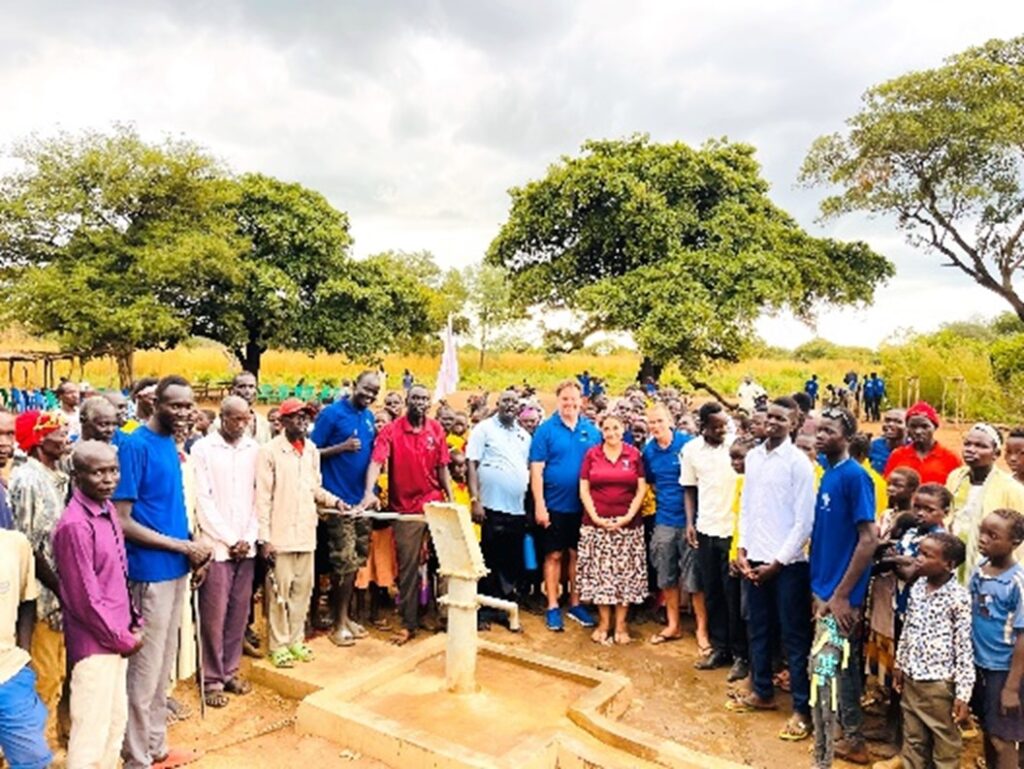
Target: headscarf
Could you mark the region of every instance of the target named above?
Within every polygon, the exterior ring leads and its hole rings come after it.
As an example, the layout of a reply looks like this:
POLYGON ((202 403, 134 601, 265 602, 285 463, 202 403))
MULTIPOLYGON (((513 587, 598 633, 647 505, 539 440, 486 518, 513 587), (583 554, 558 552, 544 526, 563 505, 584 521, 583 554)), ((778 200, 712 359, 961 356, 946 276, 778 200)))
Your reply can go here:
POLYGON ((906 413, 905 417, 908 422, 913 416, 922 416, 929 420, 937 429, 940 425, 940 419, 938 413, 933 406, 926 402, 920 401, 909 408, 906 413))
POLYGON ((1001 450, 1002 446, 1002 435, 995 427, 987 423, 975 423, 971 429, 972 431, 976 430, 981 432, 991 439, 993 442, 997 452, 1001 450))
POLYGON ((36 410, 22 412, 15 420, 15 437, 19 448, 27 454, 34 448, 48 435, 66 425, 66 418, 58 412, 44 412, 36 410))

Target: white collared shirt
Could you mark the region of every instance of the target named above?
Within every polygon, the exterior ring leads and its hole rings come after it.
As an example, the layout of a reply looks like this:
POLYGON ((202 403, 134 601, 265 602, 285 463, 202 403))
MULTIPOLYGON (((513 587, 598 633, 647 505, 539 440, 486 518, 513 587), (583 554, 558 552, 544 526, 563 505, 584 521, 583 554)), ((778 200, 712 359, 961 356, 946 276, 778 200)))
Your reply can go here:
POLYGON ((247 541, 250 546, 250 556, 255 555, 255 543, 258 532, 258 522, 255 502, 256 490, 255 480, 259 445, 254 438, 244 434, 234 447, 227 443, 218 430, 195 442, 190 455, 194 471, 197 518, 202 539, 213 547, 215 561, 229 561, 229 548, 239 541, 247 541))
POLYGON ((816 496, 814 470, 807 457, 787 437, 784 442, 770 452, 764 443, 750 450, 746 456, 744 485, 741 504, 740 533, 739 547, 745 549, 748 560, 767 563, 777 560, 783 565, 807 560, 805 548, 813 527, 816 496))

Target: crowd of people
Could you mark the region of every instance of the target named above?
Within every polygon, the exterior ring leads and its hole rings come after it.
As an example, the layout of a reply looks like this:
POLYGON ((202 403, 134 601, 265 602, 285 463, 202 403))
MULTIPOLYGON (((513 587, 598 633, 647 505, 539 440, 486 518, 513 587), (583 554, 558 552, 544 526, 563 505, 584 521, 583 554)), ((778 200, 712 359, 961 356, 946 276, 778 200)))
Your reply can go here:
MULTIPOLYGON (((961 733, 975 713, 990 769, 1016 767, 1024 726, 1020 697, 1024 658, 1024 572, 1015 555, 1024 540, 1024 432, 979 423, 966 433, 960 455, 935 440, 941 417, 927 403, 879 414, 882 435, 871 439, 848 408, 832 405, 817 411, 808 393, 773 397, 749 389, 739 411, 710 400, 695 408, 680 393, 645 381, 612 400, 587 372, 556 387, 554 412, 547 416, 531 388, 510 387, 495 398, 475 397, 464 412, 439 403, 406 372, 401 393, 384 391, 379 370, 360 373, 343 397, 324 406, 287 398, 264 416, 256 411, 257 379, 241 372, 215 413, 198 410, 189 383, 180 376, 139 380, 128 398, 118 392, 94 394, 80 403, 74 383, 62 385, 59 409, 0 414, 0 466, 14 465, 0 500, 0 749, 14 768, 49 766, 53 747, 67 745, 67 767, 167 767, 188 758, 168 745, 167 723, 182 707, 168 696, 174 681, 196 674, 205 706, 219 708, 252 690, 240 673, 242 653, 266 655, 273 666, 287 668, 313 660, 310 634, 323 629, 332 644, 348 648, 366 638, 370 622, 401 646, 426 627, 444 627, 443 582, 421 512, 430 501, 462 503, 475 523, 488 572, 480 591, 540 612, 548 632, 564 632, 566 619, 585 628, 596 645, 631 645, 637 617, 660 616, 664 626, 645 641, 659 646, 683 638, 684 612, 693 614, 699 671, 727 669, 726 708, 738 714, 776 710, 778 688, 791 693, 792 713, 778 735, 789 742, 812 739, 814 767, 831 767, 834 757, 869 764, 863 707, 889 708, 887 740, 900 750, 884 767, 959 767, 961 733), (196 625, 202 665, 185 660, 196 625), (256 620, 261 599, 266 633, 256 620)), ((507 624, 503 614, 482 609, 479 625, 507 624)))

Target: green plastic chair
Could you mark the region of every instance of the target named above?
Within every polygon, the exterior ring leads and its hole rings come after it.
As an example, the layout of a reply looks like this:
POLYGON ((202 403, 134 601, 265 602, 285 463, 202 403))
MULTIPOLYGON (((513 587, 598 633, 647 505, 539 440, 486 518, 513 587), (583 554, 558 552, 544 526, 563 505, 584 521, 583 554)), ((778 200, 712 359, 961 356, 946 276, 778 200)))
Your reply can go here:
POLYGON ((326 402, 334 397, 334 392, 333 388, 325 384, 321 389, 319 396, 320 403, 324 403, 326 402))
POLYGON ((292 388, 288 385, 281 384, 278 388, 278 403, 282 402, 286 399, 292 396, 292 388))
POLYGON ((274 397, 274 389, 272 385, 266 384, 259 385, 258 396, 258 402, 263 403, 271 403, 274 397))

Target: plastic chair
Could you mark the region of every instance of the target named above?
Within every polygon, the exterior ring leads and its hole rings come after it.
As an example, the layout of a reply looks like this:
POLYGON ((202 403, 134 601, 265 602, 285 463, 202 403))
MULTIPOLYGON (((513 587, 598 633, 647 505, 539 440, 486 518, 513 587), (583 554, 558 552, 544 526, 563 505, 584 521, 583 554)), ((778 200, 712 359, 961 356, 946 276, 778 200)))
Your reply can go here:
POLYGON ((274 389, 272 385, 267 384, 259 385, 257 400, 261 403, 271 403, 274 397, 274 389))
POLYGON ((291 397, 293 391, 291 387, 283 384, 278 387, 278 402, 282 402, 287 398, 291 397))

